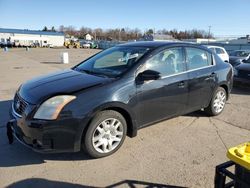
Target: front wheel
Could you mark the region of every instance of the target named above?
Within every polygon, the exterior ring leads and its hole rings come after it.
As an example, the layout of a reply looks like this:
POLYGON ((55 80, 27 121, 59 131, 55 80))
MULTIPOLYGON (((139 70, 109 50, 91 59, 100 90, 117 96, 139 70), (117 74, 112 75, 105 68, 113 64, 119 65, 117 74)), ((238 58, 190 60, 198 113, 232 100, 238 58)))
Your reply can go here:
POLYGON ((123 116, 119 113, 115 111, 109 110, 105 111, 103 111, 99 113, 94 117, 89 126, 85 135, 84 140, 85 151, 91 156, 95 158, 98 158, 107 156, 112 154, 118 150, 121 146, 123 143, 126 136, 127 130, 127 126, 126 121, 123 116))
POLYGON ((218 87, 215 92, 209 105, 205 110, 209 115, 214 116, 219 115, 223 110, 225 106, 227 95, 227 94, 224 88, 220 87, 218 87))

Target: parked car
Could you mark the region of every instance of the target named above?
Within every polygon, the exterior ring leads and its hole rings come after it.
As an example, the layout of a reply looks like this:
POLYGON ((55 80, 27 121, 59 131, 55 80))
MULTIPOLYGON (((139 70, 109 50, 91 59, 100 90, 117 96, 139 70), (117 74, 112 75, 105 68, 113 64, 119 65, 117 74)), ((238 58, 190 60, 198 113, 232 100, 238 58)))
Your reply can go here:
POLYGON ((94 49, 98 48, 98 45, 93 41, 84 41, 82 42, 81 43, 82 47, 85 48, 90 48, 94 49))
POLYGON ((55 46, 53 44, 49 43, 49 45, 48 43, 46 47, 49 48, 53 48, 55 46))
POLYGON ((243 62, 238 65, 234 67, 234 80, 235 84, 243 84, 250 85, 250 58, 246 59, 248 60, 243 60, 241 61, 243 62))
POLYGON ((214 46, 206 45, 206 47, 215 52, 223 61, 228 63, 229 61, 229 56, 226 50, 222 47, 218 46, 214 46))
POLYGON ((229 57, 229 62, 232 66, 236 66, 240 64, 241 62, 242 64, 242 60, 245 60, 249 58, 250 56, 250 50, 238 50, 230 52, 229 57))
POLYGON ((92 41, 91 43, 91 47, 89 48, 96 49, 98 48, 98 44, 96 42, 92 41))
POLYGON ((90 48, 91 46, 91 44, 86 42, 83 42, 82 44, 82 48, 90 48))
POLYGON ((169 42, 155 42, 136 42, 119 45, 101 52, 70 69, 34 79, 22 84, 15 94, 10 114, 12 118, 8 124, 8 136, 11 144, 13 135, 21 142, 39 152, 77 152, 82 148, 91 156, 95 158, 104 157, 112 154, 120 148, 126 136, 135 137, 139 129, 160 121, 202 109, 212 116, 220 114, 223 110, 232 88, 233 76, 232 66, 224 62, 214 53, 205 47, 189 43, 169 42))

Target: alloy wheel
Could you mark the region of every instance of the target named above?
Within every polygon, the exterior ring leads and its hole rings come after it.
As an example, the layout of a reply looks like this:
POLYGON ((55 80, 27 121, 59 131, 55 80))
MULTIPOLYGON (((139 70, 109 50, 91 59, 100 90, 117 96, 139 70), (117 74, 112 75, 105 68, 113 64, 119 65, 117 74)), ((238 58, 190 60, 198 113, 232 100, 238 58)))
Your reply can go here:
POLYGON ((217 92, 217 93, 214 100, 213 105, 214 110, 216 113, 220 113, 223 109, 225 105, 226 100, 226 96, 225 92, 221 91, 217 92))
POLYGON ((92 139, 92 143, 94 147, 95 150, 100 153, 108 153, 114 150, 120 143, 121 142, 124 135, 123 127, 121 122, 117 119, 113 118, 109 118, 101 122, 96 128, 93 134, 92 139))

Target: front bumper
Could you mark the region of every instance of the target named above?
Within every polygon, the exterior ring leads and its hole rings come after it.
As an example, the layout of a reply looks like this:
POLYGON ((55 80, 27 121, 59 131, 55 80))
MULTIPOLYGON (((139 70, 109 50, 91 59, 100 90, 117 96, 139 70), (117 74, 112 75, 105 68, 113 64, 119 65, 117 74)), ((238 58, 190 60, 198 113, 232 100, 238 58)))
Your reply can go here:
POLYGON ((10 120, 7 125, 7 133, 10 144, 12 141, 14 136, 20 143, 33 150, 40 153, 52 153, 71 152, 75 152, 80 151, 81 147, 82 134, 84 129, 85 122, 83 119, 71 118, 64 119, 60 120, 49 121, 43 120, 28 120, 24 115, 23 117, 17 116, 13 109, 10 112, 10 120))

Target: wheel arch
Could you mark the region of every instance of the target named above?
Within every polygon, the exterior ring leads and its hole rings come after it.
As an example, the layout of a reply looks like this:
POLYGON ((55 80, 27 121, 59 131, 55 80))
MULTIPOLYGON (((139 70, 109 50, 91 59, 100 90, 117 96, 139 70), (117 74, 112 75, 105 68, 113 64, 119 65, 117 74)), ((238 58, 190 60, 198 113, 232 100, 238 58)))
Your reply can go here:
POLYGON ((218 86, 221 87, 224 89, 225 89, 227 98, 228 101, 229 98, 229 93, 230 95, 229 88, 226 83, 222 83, 218 86))
POLYGON ((88 120, 85 127, 84 128, 81 135, 81 139, 82 141, 90 124, 92 120, 96 115, 99 112, 107 110, 113 110, 118 112, 123 116, 126 121, 127 125, 127 136, 131 137, 131 138, 136 136, 137 134, 137 124, 135 119, 135 115, 127 108, 127 105, 119 102, 114 102, 110 103, 107 103, 100 106, 94 109, 88 116, 88 120))
POLYGON ((102 110, 102 111, 107 110, 111 110, 119 112, 124 118, 126 120, 127 126, 127 135, 130 137, 135 137, 137 133, 137 128, 138 127, 134 126, 134 123, 131 116, 128 111, 123 108, 119 107, 111 106, 113 107, 109 107, 102 110))

